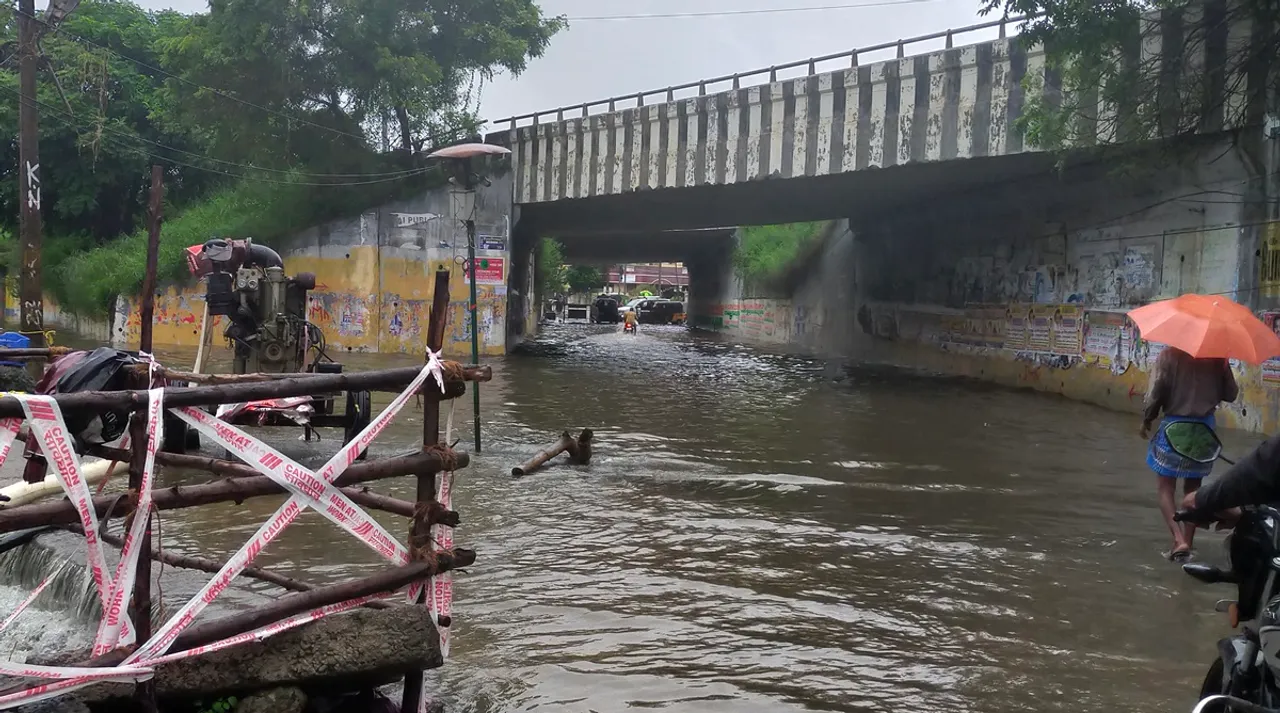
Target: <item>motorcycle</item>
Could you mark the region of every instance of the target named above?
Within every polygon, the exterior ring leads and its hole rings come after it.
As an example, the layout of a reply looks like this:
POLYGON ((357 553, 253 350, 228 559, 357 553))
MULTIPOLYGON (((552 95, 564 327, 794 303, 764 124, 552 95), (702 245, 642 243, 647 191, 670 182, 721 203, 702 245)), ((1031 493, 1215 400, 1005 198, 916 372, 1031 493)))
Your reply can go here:
POLYGON ((623 330, 624 334, 628 333, 634 335, 637 333, 637 327, 635 323, 631 322, 625 322, 623 330))
MULTIPOLYGON (((1228 569, 1201 563, 1184 563, 1183 572, 1206 584, 1234 584, 1237 590, 1235 600, 1219 600, 1214 610, 1227 614, 1231 627, 1240 633, 1218 641, 1218 655, 1207 672, 1194 713, 1280 713, 1280 510, 1263 502, 1280 502, 1280 436, 1269 440, 1194 496, 1194 508, 1179 510, 1173 519, 1206 527, 1216 522, 1235 525, 1226 540, 1228 569)), ((1186 448, 1187 438, 1179 438, 1182 448, 1170 437, 1170 445, 1183 456, 1202 462, 1221 459, 1222 446, 1210 428, 1194 434, 1195 426, 1176 424, 1199 441, 1199 448, 1186 448)))

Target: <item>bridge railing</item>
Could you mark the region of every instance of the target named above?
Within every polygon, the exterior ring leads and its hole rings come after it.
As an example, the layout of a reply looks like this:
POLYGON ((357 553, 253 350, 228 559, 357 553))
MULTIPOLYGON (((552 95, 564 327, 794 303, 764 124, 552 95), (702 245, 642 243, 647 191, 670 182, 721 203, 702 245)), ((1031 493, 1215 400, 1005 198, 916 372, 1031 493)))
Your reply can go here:
POLYGON ((698 81, 525 114, 488 122, 496 130, 538 124, 552 117, 559 122, 576 115, 583 117, 643 106, 652 98, 659 97, 661 102, 670 102, 691 97, 718 93, 726 89, 719 86, 731 82, 731 89, 740 89, 744 80, 767 76, 769 84, 778 81, 781 73, 788 73, 781 79, 791 79, 819 74, 819 65, 827 65, 822 71, 831 71, 830 62, 845 61, 851 67, 857 67, 869 54, 895 50, 898 59, 907 57, 907 48, 912 45, 943 40, 945 49, 952 49, 958 36, 997 29, 999 39, 1008 37, 1008 24, 1031 20, 1033 16, 1016 16, 855 49, 698 81), (790 74, 790 70, 805 69, 804 74, 790 74))

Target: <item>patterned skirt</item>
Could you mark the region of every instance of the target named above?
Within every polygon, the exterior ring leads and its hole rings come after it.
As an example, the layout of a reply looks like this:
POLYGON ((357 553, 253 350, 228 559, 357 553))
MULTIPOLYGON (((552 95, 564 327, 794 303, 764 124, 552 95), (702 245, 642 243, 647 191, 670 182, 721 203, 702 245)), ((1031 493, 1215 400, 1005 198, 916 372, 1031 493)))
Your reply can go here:
POLYGON ((1216 426, 1213 414, 1202 418, 1182 416, 1169 416, 1162 420, 1151 440, 1147 456, 1147 464, 1156 474, 1163 477, 1201 479, 1211 474, 1214 462, 1203 463, 1184 457, 1174 450, 1167 437, 1166 429, 1171 423, 1186 422, 1203 423, 1211 429, 1216 426))

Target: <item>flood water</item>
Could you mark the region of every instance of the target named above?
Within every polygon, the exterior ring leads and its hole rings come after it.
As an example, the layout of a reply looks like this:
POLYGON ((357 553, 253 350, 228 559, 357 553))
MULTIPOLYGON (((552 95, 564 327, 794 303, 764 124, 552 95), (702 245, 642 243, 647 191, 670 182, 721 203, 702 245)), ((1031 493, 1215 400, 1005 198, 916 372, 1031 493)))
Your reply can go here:
MULTIPOLYGON (((650 328, 633 338, 604 327, 553 325, 540 337, 541 355, 493 359, 494 382, 483 385, 484 449, 457 478, 454 501, 464 520, 456 541, 479 552, 477 564, 456 578, 453 657, 431 680, 450 711, 621 711, 644 707, 680 711, 1189 711, 1226 622, 1212 604, 1233 591, 1196 584, 1159 556, 1169 545, 1154 502, 1154 477, 1145 469, 1137 417, 1055 398, 882 367, 855 367, 834 383, 824 363, 749 348, 671 328, 650 328), (589 468, 557 466, 519 480, 509 471, 568 427, 595 430, 597 455, 589 468)), ((261 561, 319 582, 336 581, 380 565, 368 550, 319 516, 309 512, 272 545, 261 561)), ((261 498, 247 503, 164 512, 165 547, 222 558, 234 551, 282 500, 261 498)), ((419 445, 422 415, 411 407, 372 450, 377 457, 419 445)), ((336 450, 340 433, 317 445, 298 442, 296 431, 271 429, 267 439, 313 465, 336 450)), ((166 580, 165 599, 173 610, 202 583, 203 576, 166 580)), ((352 368, 420 363, 420 358, 345 354, 352 368)), ((470 449, 470 395, 452 414, 459 449, 470 449)), ((408 479, 375 484, 381 492, 412 498, 413 484, 408 479)), ((1221 537, 1200 536, 1201 558, 1221 560, 1221 537)), ((1258 440, 1254 435, 1225 434, 1230 452, 1239 455, 1258 440)), ((165 363, 189 367, 191 354, 161 353, 165 363)), ((199 481, 193 473, 163 473, 162 483, 199 481)), ((52 618, 33 612, 26 628, 53 627, 52 618)), ((407 525, 388 515, 381 519, 397 532, 407 525)))

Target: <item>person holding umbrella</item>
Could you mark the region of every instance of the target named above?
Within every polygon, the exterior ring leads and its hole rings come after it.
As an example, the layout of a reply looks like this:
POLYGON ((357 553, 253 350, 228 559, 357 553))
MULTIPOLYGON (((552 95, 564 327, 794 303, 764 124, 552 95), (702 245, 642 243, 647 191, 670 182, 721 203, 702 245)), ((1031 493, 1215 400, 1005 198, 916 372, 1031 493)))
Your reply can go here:
POLYGON ((1177 481, 1183 481, 1184 497, 1194 493, 1212 469, 1214 458, 1197 460, 1185 455, 1190 448, 1175 441, 1215 429, 1214 413, 1221 402, 1234 402, 1240 392, 1228 361, 1233 358, 1257 364, 1280 353, 1280 338, 1246 308, 1224 297, 1189 294, 1134 309, 1128 313, 1145 340, 1167 345, 1155 363, 1140 434, 1149 441, 1146 463, 1156 474, 1159 507, 1174 543, 1166 557, 1180 563, 1191 557, 1195 526, 1173 521, 1177 481), (1153 434, 1152 425, 1164 414, 1153 434))

